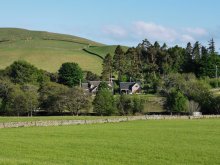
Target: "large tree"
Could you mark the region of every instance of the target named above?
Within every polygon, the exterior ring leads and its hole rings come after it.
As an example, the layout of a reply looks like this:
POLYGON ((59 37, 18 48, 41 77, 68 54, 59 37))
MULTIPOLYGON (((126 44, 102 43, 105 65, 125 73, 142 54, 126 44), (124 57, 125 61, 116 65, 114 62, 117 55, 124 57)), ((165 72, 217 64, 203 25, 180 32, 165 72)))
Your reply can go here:
POLYGON ((8 77, 13 81, 11 82, 22 84, 28 83, 37 84, 42 82, 47 79, 47 81, 49 81, 49 77, 45 75, 45 73, 44 72, 37 69, 36 67, 25 61, 16 61, 8 67, 6 68, 5 72, 8 77))
MULTIPOLYGON (((102 80, 106 80, 107 82, 111 77, 112 79, 113 69, 113 60, 111 54, 108 53, 105 57, 103 61, 102 68, 103 68, 102 73, 102 80)), ((116 63, 115 64, 116 66, 116 63)))
POLYGON ((69 62, 62 64, 62 65, 58 72, 59 76, 59 82, 62 84, 66 85, 70 87, 72 87, 80 85, 80 83, 83 78, 83 72, 82 70, 77 63, 74 63, 69 62))
POLYGON ((8 79, 6 78, 0 78, 0 91, 1 107, 0 105, 1 114, 7 114, 9 109, 8 108, 8 103, 9 97, 11 93, 12 92, 15 85, 8 79))
POLYGON ((172 90, 169 94, 167 98, 167 105, 168 109, 171 113, 172 115, 172 112, 176 112, 179 113, 183 112, 187 112, 188 108, 187 110, 187 105, 188 101, 186 97, 181 93, 181 91, 176 90, 172 90))
POLYGON ((137 113, 142 113, 144 108, 144 102, 141 98, 136 96, 132 97, 131 97, 128 95, 122 95, 118 98, 117 103, 117 108, 120 114, 123 115, 128 115, 130 114, 135 115, 137 113))
POLYGON ((209 41, 209 45, 208 49, 210 54, 215 54, 215 43, 213 38, 209 41))
POLYGON ((27 109, 26 110, 28 113, 28 117, 29 115, 32 116, 33 114, 33 112, 35 112, 39 106, 39 100, 38 87, 34 86, 35 85, 31 85, 25 84, 27 85, 23 85, 21 88, 24 93, 26 99, 25 100, 25 104, 27 109))
POLYGON ((104 87, 99 88, 98 92, 97 93, 93 102, 93 111, 97 113, 99 115, 107 115, 107 116, 111 115, 115 113, 115 107, 114 98, 112 92, 108 89, 106 85, 101 85, 104 87))
POLYGON ((116 47, 115 54, 113 58, 113 63, 114 71, 117 72, 118 76, 118 80, 121 81, 122 79, 123 74, 126 72, 126 59, 125 54, 121 46, 120 45, 116 47))
POLYGON ((40 106, 41 108, 46 110, 47 112, 51 112, 60 111, 59 106, 58 107, 54 106, 56 104, 54 104, 57 99, 59 99, 62 94, 67 92, 69 88, 67 86, 60 84, 52 82, 48 82, 41 85, 39 90, 40 96, 39 100, 40 100, 41 105, 40 106))
POLYGON ((19 116, 22 115, 27 114, 31 116, 32 116, 33 111, 34 111, 38 108, 39 104, 38 98, 37 87, 30 85, 21 86, 19 85, 14 85, 12 89, 10 91, 6 102, 6 106, 8 110, 9 114, 15 114, 19 116))
POLYGON ((81 88, 72 88, 68 90, 64 95, 66 96, 65 100, 66 102, 65 106, 68 111, 73 115, 77 115, 77 117, 81 109, 82 110, 87 110, 90 106, 90 99, 88 94, 84 92, 81 88))
POLYGON ((156 74, 159 70, 157 69, 159 69, 157 61, 158 61, 158 53, 160 50, 160 46, 158 42, 155 42, 153 46, 146 38, 138 47, 142 63, 142 68, 145 73, 145 77, 150 75, 151 73, 155 79, 156 78, 156 74))
POLYGON ((192 52, 193 60, 196 62, 194 63, 198 63, 201 57, 201 51, 200 50, 201 46, 199 42, 198 41, 194 44, 192 52))
POLYGON ((185 56, 184 60, 183 67, 184 72, 190 72, 194 71, 193 56, 192 58, 193 54, 192 56, 193 50, 191 43, 190 42, 188 43, 187 44, 185 51, 185 56))
POLYGON ((178 46, 174 46, 176 47, 169 48, 168 51, 168 52, 170 56, 170 64, 169 64, 171 68, 172 72, 182 72, 184 67, 183 68, 184 62, 185 49, 182 48, 178 46))
POLYGON ((126 53, 126 63, 128 67, 127 68, 127 75, 133 79, 134 80, 140 80, 140 79, 142 75, 141 61, 140 54, 139 54, 137 49, 135 48, 129 48, 126 53))

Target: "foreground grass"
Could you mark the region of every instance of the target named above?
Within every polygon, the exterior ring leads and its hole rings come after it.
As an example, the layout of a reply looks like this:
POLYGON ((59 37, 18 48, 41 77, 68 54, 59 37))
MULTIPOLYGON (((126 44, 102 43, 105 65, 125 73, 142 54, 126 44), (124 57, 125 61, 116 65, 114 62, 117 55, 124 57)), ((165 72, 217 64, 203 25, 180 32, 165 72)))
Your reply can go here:
POLYGON ((10 165, 13 164, 27 164, 54 165, 77 164, 85 164, 116 165, 123 164, 128 165, 139 164, 187 164, 220 164, 219 156, 220 154, 220 129, 220 120, 216 119, 210 120, 180 120, 142 121, 128 122, 113 124, 103 124, 85 125, 73 126, 51 127, 15 128, 17 129, 4 129, 0 130, 0 164, 10 165))

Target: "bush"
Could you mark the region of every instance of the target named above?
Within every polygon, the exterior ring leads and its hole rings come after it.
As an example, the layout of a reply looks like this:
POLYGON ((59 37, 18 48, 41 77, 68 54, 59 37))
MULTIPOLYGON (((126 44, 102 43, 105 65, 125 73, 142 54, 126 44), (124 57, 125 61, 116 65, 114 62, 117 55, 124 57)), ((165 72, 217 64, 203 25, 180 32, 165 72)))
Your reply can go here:
POLYGON ((65 107, 67 110, 68 111, 73 115, 77 115, 77 117, 80 112, 80 110, 86 110, 90 108, 90 99, 88 94, 84 93, 84 91, 80 88, 70 88, 67 92, 63 94, 64 98, 63 96, 65 103, 65 107))
POLYGON ((208 79, 206 79, 207 82, 208 80, 208 82, 212 88, 215 88, 220 87, 220 79, 212 78, 208 79))
POLYGON ((163 79, 163 84, 162 84, 160 93, 164 95, 165 96, 169 96, 169 95, 173 89, 177 89, 180 92, 186 97, 190 100, 193 100, 199 104, 201 108, 201 112, 207 114, 212 114, 214 109, 213 107, 214 97, 212 93, 210 91, 210 86, 207 82, 203 80, 199 80, 192 74, 170 74, 163 79))
POLYGON ((142 113, 144 108, 144 101, 138 97, 137 96, 121 95, 118 100, 117 103, 117 107, 119 114, 124 115, 129 115, 133 114, 134 115, 138 113, 142 113))
POLYGON ((133 114, 140 113, 142 113, 144 109, 144 100, 135 96, 134 95, 133 102, 133 114))
POLYGON ((169 94, 167 98, 167 106, 168 110, 172 113, 173 112, 182 113, 180 112, 185 112, 189 109, 187 108, 188 100, 180 91, 173 89, 169 94))
POLYGON ((214 109, 213 107, 214 105, 214 97, 212 93, 210 92, 210 88, 208 84, 203 81, 198 81, 198 80, 196 81, 188 82, 186 87, 185 94, 190 100, 194 100, 194 101, 198 102, 201 107, 201 112, 207 114, 212 114, 214 109))
POLYGON ((124 94, 120 96, 117 102, 117 108, 120 115, 127 115, 132 114, 133 103, 131 99, 128 95, 124 95, 124 94))
POLYGON ((93 102, 93 111, 97 113, 99 115, 104 115, 109 116, 115 113, 115 104, 112 92, 107 88, 100 87, 98 91, 93 102))

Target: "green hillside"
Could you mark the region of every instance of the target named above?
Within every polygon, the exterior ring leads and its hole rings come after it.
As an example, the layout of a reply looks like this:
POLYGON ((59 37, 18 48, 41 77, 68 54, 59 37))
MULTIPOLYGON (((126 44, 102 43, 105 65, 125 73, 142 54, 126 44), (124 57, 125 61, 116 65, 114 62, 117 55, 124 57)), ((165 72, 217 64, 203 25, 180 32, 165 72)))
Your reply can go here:
POLYGON ((97 46, 104 45, 93 41, 78 37, 70 35, 60 34, 47 32, 41 31, 32 31, 24 29, 12 28, 0 28, 0 42, 8 41, 25 40, 27 41, 32 40, 40 39, 41 40, 53 40, 70 42, 77 43, 85 45, 90 45, 97 46))
POLYGON ((102 44, 82 38, 74 36, 68 35, 45 32, 37 31, 32 31, 23 29, 9 28, 0 28, 0 69, 3 69, 11 64, 14 60, 25 60, 29 62, 42 69, 52 72, 56 72, 63 62, 75 62, 79 64, 84 70, 89 70, 98 74, 102 73, 101 72, 102 66, 102 58, 93 54, 100 54, 102 57, 108 53, 114 52, 115 46, 106 46, 102 44), (92 49, 92 53, 84 50, 88 50, 92 49))

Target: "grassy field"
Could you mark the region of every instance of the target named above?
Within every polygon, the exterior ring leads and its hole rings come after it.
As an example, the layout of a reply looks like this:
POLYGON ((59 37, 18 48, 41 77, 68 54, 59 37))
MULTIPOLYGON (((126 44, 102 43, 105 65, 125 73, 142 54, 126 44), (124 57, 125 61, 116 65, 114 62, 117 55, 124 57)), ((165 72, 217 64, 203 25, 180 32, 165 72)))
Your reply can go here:
POLYGON ((85 51, 83 49, 90 49, 90 45, 91 46, 96 48, 92 52, 103 55, 114 52, 115 46, 105 46, 102 44, 82 38, 74 36, 53 33, 45 32, 32 31, 21 29, 4 28, 0 28, 0 69, 3 69, 8 66, 16 60, 25 60, 31 63, 40 68, 52 72, 56 72, 63 62, 75 62, 79 64, 84 70, 88 70, 98 74, 100 74, 102 69, 102 58, 99 57, 85 51))
POLYGON ((162 164, 190 164, 194 165, 209 164, 214 165, 220 164, 220 140, 220 120, 216 119, 208 120, 182 120, 140 121, 109 124, 80 125, 76 126, 48 127, 19 128, 11 129, 0 129, 0 164, 7 165, 24 164, 55 165, 80 164, 87 165, 95 164, 98 165, 123 165, 162 164))

